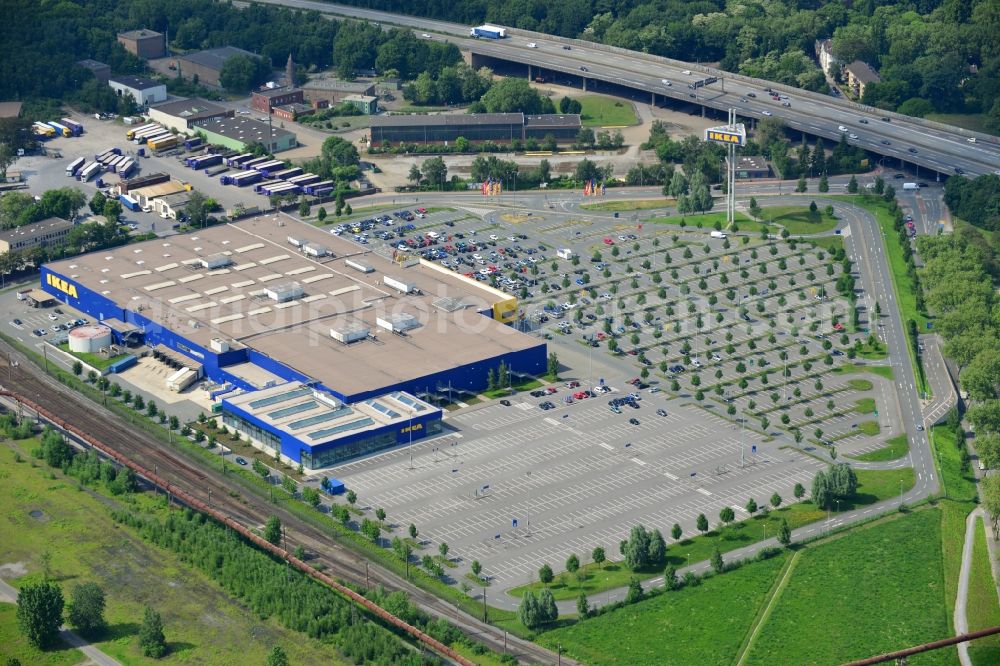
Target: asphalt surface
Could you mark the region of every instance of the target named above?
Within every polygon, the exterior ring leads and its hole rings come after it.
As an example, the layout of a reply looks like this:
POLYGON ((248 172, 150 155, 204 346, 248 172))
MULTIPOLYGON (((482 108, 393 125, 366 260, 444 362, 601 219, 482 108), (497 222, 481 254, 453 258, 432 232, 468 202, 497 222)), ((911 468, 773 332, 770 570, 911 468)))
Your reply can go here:
POLYGON ((847 133, 849 142, 881 155, 898 158, 946 174, 953 174, 958 166, 971 177, 1000 170, 1000 139, 941 124, 932 124, 856 104, 839 97, 827 96, 733 74, 702 66, 592 43, 508 28, 508 38, 501 40, 469 38, 469 26, 309 0, 253 0, 269 3, 409 27, 438 40, 443 34, 447 40, 472 53, 620 85, 718 109, 736 108, 739 116, 756 119, 771 115, 781 118, 789 127, 834 140, 847 133), (688 85, 707 76, 724 77, 724 81, 692 91, 688 85), (788 100, 774 101, 763 90, 767 87, 778 89, 788 100), (972 137, 978 138, 976 143, 967 142, 972 137))

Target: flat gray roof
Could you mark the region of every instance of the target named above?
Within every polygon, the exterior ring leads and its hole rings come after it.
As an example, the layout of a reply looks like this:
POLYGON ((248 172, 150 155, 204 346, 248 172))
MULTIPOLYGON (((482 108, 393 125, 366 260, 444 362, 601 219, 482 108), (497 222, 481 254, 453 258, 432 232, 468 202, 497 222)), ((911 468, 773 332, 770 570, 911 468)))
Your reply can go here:
POLYGON ((111 67, 107 64, 90 58, 77 61, 76 64, 89 69, 101 69, 111 67))
POLYGON ((329 394, 314 389, 299 382, 288 382, 261 390, 226 398, 227 402, 253 415, 270 426, 288 433, 310 444, 317 445, 345 434, 374 429, 385 425, 406 423, 412 417, 439 410, 405 392, 391 392, 378 397, 354 403, 344 403, 329 394))
POLYGON ((0 239, 12 243, 19 240, 34 240, 46 234, 70 229, 75 225, 71 222, 57 217, 52 217, 31 224, 0 231, 0 239))
POLYGON ((431 263, 405 266, 284 214, 256 217, 191 233, 143 242, 50 263, 51 270, 165 326, 197 344, 208 347, 211 338, 221 338, 257 350, 345 394, 366 392, 512 352, 535 347, 544 343, 477 312, 511 297, 431 263), (345 344, 332 338, 329 329, 360 321, 376 338, 345 344), (404 314, 415 316, 422 325, 401 336, 379 327, 377 320, 404 314), (270 300, 264 290, 293 281, 302 285, 303 295, 285 304, 270 300), (313 259, 300 253, 287 237, 327 246, 336 258, 313 259), (382 285, 386 275, 414 284, 422 294, 401 294, 382 285), (444 297, 459 299, 473 307, 449 313, 433 306, 432 301, 444 297), (200 259, 220 254, 230 258, 231 265, 213 270, 201 268, 200 259), (373 266, 373 273, 362 274, 344 264, 351 257, 373 266))
POLYGON ((162 33, 146 29, 138 29, 129 31, 118 33, 118 37, 135 40, 140 39, 154 37, 162 37, 162 33))
POLYGON ((526 115, 524 118, 524 123, 526 127, 581 127, 581 116, 578 114, 540 114, 538 115, 526 115))
POLYGON ((166 114, 187 119, 189 121, 197 120, 231 112, 223 107, 201 99, 193 99, 181 98, 176 100, 155 105, 150 108, 166 114))
POLYGON ((194 125, 199 128, 230 138, 250 143, 257 142, 266 142, 269 136, 276 140, 289 136, 294 138, 294 133, 288 131, 251 118, 239 116, 226 118, 213 118, 197 121, 194 125))
POLYGON ((284 87, 280 88, 268 89, 253 92, 252 95, 261 96, 269 99, 274 97, 278 97, 302 91, 300 88, 289 88, 284 87))
POLYGON ((304 90, 311 90, 335 92, 363 93, 376 85, 370 82, 353 82, 327 78, 318 78, 316 79, 311 79, 300 87, 304 90))
POLYGON ((117 75, 109 78, 109 81, 123 85, 136 90, 146 90, 158 87, 165 86, 165 84, 153 79, 141 76, 127 75, 117 75))
POLYGON ((228 46, 224 46, 179 56, 179 60, 188 61, 211 69, 220 70, 227 59, 235 55, 245 55, 256 58, 256 54, 250 52, 236 47, 228 46))
POLYGON ((522 125, 525 117, 520 113, 488 113, 484 114, 406 114, 379 116, 371 117, 371 127, 416 126, 460 126, 483 125, 522 125))

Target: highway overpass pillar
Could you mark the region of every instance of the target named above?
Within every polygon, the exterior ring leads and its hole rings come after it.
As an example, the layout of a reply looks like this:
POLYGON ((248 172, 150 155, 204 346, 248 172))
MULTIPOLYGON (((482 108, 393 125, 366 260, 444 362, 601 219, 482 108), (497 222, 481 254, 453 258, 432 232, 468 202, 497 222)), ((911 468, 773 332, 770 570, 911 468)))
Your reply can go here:
POLYGON ((529 63, 527 66, 528 78, 529 83, 533 80, 532 73, 532 67, 529 63))
POLYGON ((583 76, 582 81, 582 88, 585 93, 587 90, 587 78, 583 76))
POLYGON ((651 106, 654 106, 655 108, 656 102, 656 97, 655 92, 652 92, 651 95, 651 106))

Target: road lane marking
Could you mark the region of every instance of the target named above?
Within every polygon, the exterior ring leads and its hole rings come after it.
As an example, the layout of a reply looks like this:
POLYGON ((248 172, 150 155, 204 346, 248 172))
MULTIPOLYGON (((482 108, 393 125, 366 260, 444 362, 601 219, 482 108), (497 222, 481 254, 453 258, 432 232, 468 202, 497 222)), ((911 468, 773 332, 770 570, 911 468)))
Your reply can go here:
POLYGON ((647 464, 646 462, 634 457, 629 459, 632 461, 632 462, 641 466, 646 466, 647 464))
POLYGON ((706 496, 712 496, 712 493, 707 490, 703 488, 697 488, 696 491, 706 496))
POLYGON ((676 481, 678 480, 678 477, 668 472, 663 472, 664 476, 665 476, 671 480, 676 481))
POLYGON ((599 446, 608 450, 614 450, 614 447, 606 443, 601 442, 600 444, 599 442, 599 446))

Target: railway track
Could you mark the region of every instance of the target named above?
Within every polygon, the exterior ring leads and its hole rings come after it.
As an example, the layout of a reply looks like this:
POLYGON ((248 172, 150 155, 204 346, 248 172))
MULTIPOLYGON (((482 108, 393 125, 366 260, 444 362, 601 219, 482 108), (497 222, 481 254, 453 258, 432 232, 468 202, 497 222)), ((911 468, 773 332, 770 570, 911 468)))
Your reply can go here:
POLYGON ((193 465, 187 457, 99 404, 90 401, 45 373, 5 341, 0 340, 0 384, 6 389, 36 403, 43 409, 59 417, 109 448, 147 470, 177 491, 193 498, 247 529, 260 529, 271 515, 278 516, 285 528, 286 547, 289 551, 299 545, 316 556, 310 565, 321 563, 332 576, 359 586, 380 584, 389 590, 404 590, 415 605, 435 618, 443 618, 474 640, 484 644, 497 653, 510 652, 526 663, 574 663, 530 642, 513 636, 470 615, 376 564, 368 562, 353 552, 333 541, 321 530, 284 509, 280 504, 273 504, 253 496, 245 497, 242 487, 237 493, 229 494, 235 488, 219 469, 193 465), (8 365, 11 359, 19 360, 13 368, 8 365))

